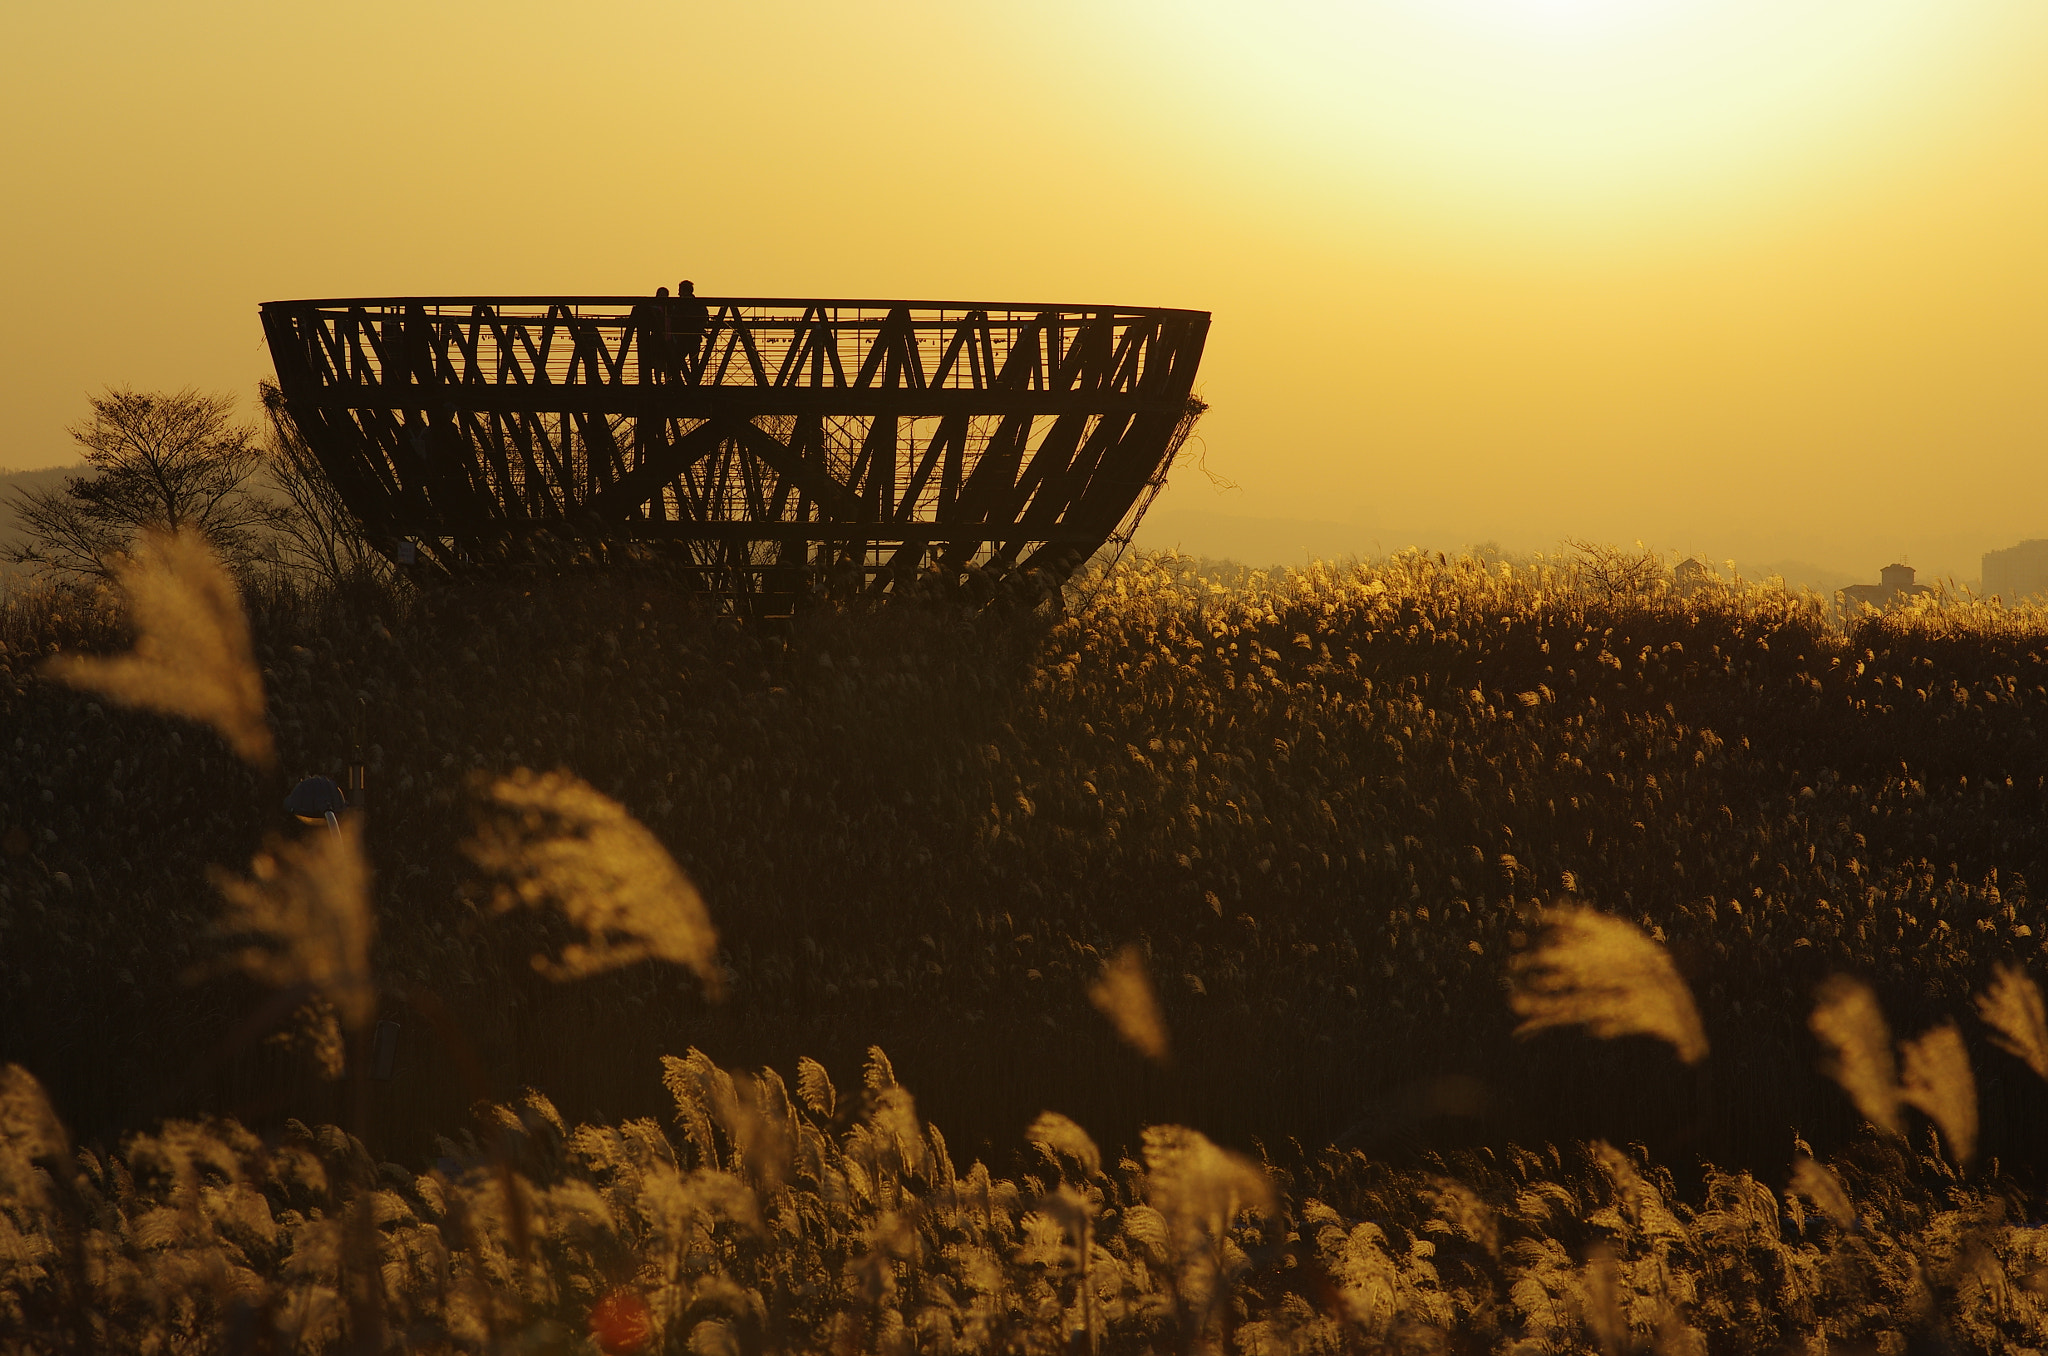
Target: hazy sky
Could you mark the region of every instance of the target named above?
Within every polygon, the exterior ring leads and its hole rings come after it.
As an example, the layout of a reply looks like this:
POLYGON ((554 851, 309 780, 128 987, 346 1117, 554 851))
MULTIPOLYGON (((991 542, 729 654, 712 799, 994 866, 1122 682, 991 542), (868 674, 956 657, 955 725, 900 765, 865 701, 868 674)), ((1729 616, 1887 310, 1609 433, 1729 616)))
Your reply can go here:
POLYGON ((1868 574, 1893 557, 1971 578, 1981 551, 2048 532, 2048 0, 1045 0, 1032 6, 949 3, 142 5, 13 5, 0 33, 0 237, 9 320, 0 336, 0 467, 64 462, 87 392, 108 383, 250 391, 268 369, 255 311, 262 300, 303 296, 648 291, 688 275, 707 293, 1169 303, 1215 312, 1203 382, 1207 462, 1243 488, 1221 493, 1188 467, 1163 502, 1187 510, 1358 523, 1362 544, 1551 546, 1568 534, 1755 559, 1800 558, 1868 574))

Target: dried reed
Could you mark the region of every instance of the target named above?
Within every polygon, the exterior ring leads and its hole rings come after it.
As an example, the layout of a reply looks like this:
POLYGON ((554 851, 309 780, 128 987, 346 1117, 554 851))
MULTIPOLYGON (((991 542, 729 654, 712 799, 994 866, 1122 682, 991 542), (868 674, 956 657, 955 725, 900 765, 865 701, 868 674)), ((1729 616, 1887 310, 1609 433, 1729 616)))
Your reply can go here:
POLYGON ((1886 1130, 1902 1134, 1903 1127, 1899 1112, 1900 1098, 1888 1028, 1875 995, 1866 984, 1838 974, 1822 984, 1809 1026, 1825 1050, 1824 1072, 1843 1087, 1866 1120, 1886 1130))
POLYGON ((250 877, 242 878, 215 868, 211 878, 227 904, 216 931, 255 939, 229 957, 229 964, 259 981, 281 988, 305 986, 331 1002, 349 1029, 365 1030, 375 1013, 376 995, 369 957, 375 928, 368 892, 370 872, 361 850, 359 827, 351 820, 338 833, 323 827, 292 841, 274 840, 252 860, 250 877))
POLYGON ((837 1094, 828 1072, 818 1061, 806 1056, 800 1058, 798 1064, 798 1092, 806 1107, 819 1117, 827 1121, 832 1120, 836 1114, 837 1094))
POLYGON ((1148 1200, 1164 1217, 1186 1250, 1205 1247, 1225 1236, 1232 1221, 1245 1210, 1269 1213, 1276 1207, 1273 1186, 1262 1166, 1240 1154, 1219 1147, 1195 1130, 1169 1125, 1148 1127, 1143 1134, 1143 1152, 1147 1172, 1148 1200))
POLYGON ((551 909, 583 933, 585 940, 564 947, 559 957, 533 956, 535 970, 559 980, 579 978, 651 958, 690 967, 714 997, 723 991, 716 936, 701 896, 655 837, 617 803, 568 773, 520 770, 489 783, 482 792, 477 831, 464 849, 479 868, 503 880, 493 899, 500 913, 520 906, 551 909))
POLYGON ((40 1083, 26 1069, 10 1064, 0 1068, 0 1203, 41 1198, 42 1176, 36 1162, 61 1157, 69 1152, 69 1140, 40 1083))
MULTIPOLYGON (((1191 1346, 1204 1347, 1212 1318, 1247 1265, 1243 1253, 1229 1245, 1230 1226, 1240 1213, 1249 1210, 1270 1215, 1277 1205, 1272 1183, 1259 1165, 1241 1155, 1222 1149, 1193 1129, 1172 1125, 1148 1127, 1143 1133, 1147 1207, 1155 1213, 1168 1255, 1177 1265, 1176 1293, 1183 1336, 1191 1346)), ((1136 1230, 1137 1219, 1125 1225, 1136 1230)))
POLYGON ((2037 1076, 2048 1080, 2048 1008, 2036 983, 2017 965, 2001 964, 1995 968, 1992 986, 1975 1000, 1979 1017, 1994 1031, 1997 1045, 2025 1062, 2037 1076))
POLYGON ((1855 1211, 1835 1171, 1802 1154, 1795 1162, 1790 1191, 1811 1200, 1821 1213, 1839 1227, 1847 1227, 1855 1223, 1855 1211))
POLYGON ((1620 1356, 1632 1348, 1631 1332, 1622 1308, 1614 1250, 1609 1244, 1596 1243, 1589 1249, 1584 1266, 1579 1296, 1582 1315, 1602 1356, 1620 1356))
POLYGON ((1059 1113, 1047 1111, 1040 1114, 1026 1130, 1026 1140, 1051 1157, 1064 1155, 1075 1160, 1090 1177, 1101 1173, 1101 1155, 1095 1142, 1076 1122, 1059 1113))
POLYGON ((1901 1044, 1902 1062, 1900 1100, 1919 1109, 1935 1122, 1947 1143, 1950 1154, 1959 1163, 1968 1163, 1974 1156, 1978 1125, 1977 1095, 1967 1051, 1957 1025, 1949 1021, 1901 1044))
POLYGON ((1107 1017, 1123 1040, 1150 1059, 1164 1064, 1169 1055, 1168 1033, 1138 946, 1126 946, 1104 964, 1100 978, 1088 989, 1092 1004, 1107 1017))
POLYGON ((243 760, 265 769, 274 763, 274 744, 265 716, 262 679, 254 660, 248 624, 234 583, 201 534, 190 532, 144 534, 134 553, 116 572, 127 598, 136 637, 133 651, 113 658, 58 656, 46 662, 44 673, 56 680, 130 705, 192 719, 212 726, 243 760))
POLYGON ((1537 947, 1514 958, 1511 1007, 1522 1020, 1515 1035, 1523 1037, 1557 1026, 1583 1026, 1600 1038, 1642 1034, 1670 1044, 1684 1063, 1696 1063, 1708 1054, 1708 1043, 1690 991, 1665 950, 1633 924, 1580 905, 1564 905, 1548 912, 1545 932, 1537 947))

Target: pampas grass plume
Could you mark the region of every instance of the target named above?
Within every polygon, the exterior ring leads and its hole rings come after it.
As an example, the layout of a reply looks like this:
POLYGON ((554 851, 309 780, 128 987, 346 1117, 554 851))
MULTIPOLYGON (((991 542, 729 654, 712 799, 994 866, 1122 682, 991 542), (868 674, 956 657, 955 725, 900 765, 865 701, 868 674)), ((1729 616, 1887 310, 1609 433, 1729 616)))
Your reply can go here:
POLYGON ((1838 974, 1822 984, 1809 1026, 1825 1050, 1823 1071, 1843 1088, 1866 1119, 1887 1131, 1902 1133, 1898 1089, 1889 1031, 1876 997, 1866 984, 1838 974))
POLYGON ((323 826, 294 841, 273 841, 253 858, 250 877, 244 878, 216 869, 211 876, 227 905, 216 931, 254 939, 230 958, 230 966, 277 988, 304 986, 326 996, 350 1029, 365 1030, 374 1014, 376 998, 370 962, 374 920, 369 900, 369 870, 360 847, 360 828, 351 820, 337 833, 323 826))
POLYGON ((1027 1129, 1026 1140, 1051 1156, 1063 1154, 1076 1160, 1089 1176, 1101 1173, 1101 1154, 1093 1139, 1074 1121, 1059 1113, 1048 1111, 1040 1114, 1027 1129))
POLYGON ((1902 1042, 1901 1100, 1919 1109, 1936 1123, 1957 1163, 1968 1163, 1974 1156, 1978 1126, 1976 1090, 1966 1047, 1955 1023, 1947 1022, 1910 1041, 1902 1042))
POLYGON ((1995 969, 1993 983, 1987 992, 1976 997, 1976 1007, 1980 1017, 1996 1034, 1996 1043, 2003 1049, 2024 1061, 2037 1076, 2048 1080, 2048 1011, 2039 988, 2025 972, 2017 966, 2001 965, 1995 969))
POLYGON ((1147 1174, 1147 1199, 1181 1235, 1185 1247, 1190 1239, 1221 1239, 1238 1212, 1249 1210, 1270 1214, 1275 1208, 1275 1195, 1271 1179, 1257 1162, 1217 1145, 1198 1132, 1178 1125, 1151 1126, 1143 1131, 1143 1151, 1147 1174))
POLYGON ((798 1092, 805 1105, 816 1115, 829 1122, 836 1114, 837 1094, 826 1069, 815 1059, 806 1056, 800 1058, 798 1064, 798 1092))
POLYGON ((1105 964, 1100 978, 1089 989, 1090 1000, 1110 1021, 1124 1041, 1150 1059, 1164 1063, 1170 1054, 1167 1028, 1161 1014, 1139 948, 1127 945, 1105 964))
POLYGON ((1691 993, 1665 950, 1631 922, 1582 906, 1567 905, 1548 912, 1545 931, 1536 948, 1515 957, 1511 1007, 1523 1019, 1514 1034, 1523 1037, 1557 1026, 1582 1026, 1601 1039, 1641 1034, 1667 1042, 1685 1064, 1696 1063, 1708 1054, 1708 1043, 1691 993))
POLYGON ((49 660, 44 671, 52 679, 133 706, 195 720, 212 726, 242 759, 262 769, 274 763, 274 744, 265 716, 262 680, 254 659, 248 624, 234 583, 200 533, 185 530, 176 534, 148 533, 116 574, 128 601, 136 638, 132 652, 111 658, 60 656, 49 660))
POLYGON ((10 1064, 0 1068, 0 1200, 16 1202, 35 1199, 43 1193, 38 1173, 38 1161, 65 1157, 70 1152, 67 1136, 39 1081, 20 1065, 10 1064))
POLYGON ((1854 1208, 1834 1171, 1802 1154, 1795 1163, 1790 1191, 1811 1200, 1821 1213, 1839 1227, 1848 1227, 1855 1222, 1854 1208))
POLYGON ((464 849, 477 866, 505 881, 493 901, 500 912, 521 906, 551 909, 582 932, 585 940, 567 945, 557 959, 534 955, 534 969, 556 980, 580 978, 650 958, 687 965, 716 998, 722 991, 722 974, 716 960, 717 938, 701 896, 653 834, 617 803, 570 774, 521 769, 484 786, 477 833, 464 849))
POLYGON ((1630 1329, 1622 1309, 1614 1250, 1609 1244, 1597 1243, 1588 1250, 1579 1297, 1583 1315, 1602 1356, 1619 1356, 1633 1347, 1630 1329))

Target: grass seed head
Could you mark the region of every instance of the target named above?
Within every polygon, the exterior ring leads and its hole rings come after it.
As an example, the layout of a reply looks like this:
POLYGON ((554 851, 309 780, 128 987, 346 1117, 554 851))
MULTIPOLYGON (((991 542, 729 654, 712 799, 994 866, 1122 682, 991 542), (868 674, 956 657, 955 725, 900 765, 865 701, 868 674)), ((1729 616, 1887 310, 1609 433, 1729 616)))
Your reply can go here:
POLYGON ((474 864, 502 880, 493 902, 500 913, 519 906, 552 910, 583 933, 584 940, 564 946, 559 957, 533 956, 535 969, 556 980, 580 978, 650 958, 688 966, 715 998, 723 992, 716 934, 701 896, 653 834, 616 803, 569 773, 520 770, 487 783, 482 792, 476 835, 464 847, 474 864))
POLYGON ((1026 1140, 1057 1161, 1057 1155, 1065 1155, 1077 1161, 1088 1175, 1093 1176, 1101 1172, 1101 1155, 1095 1142, 1076 1122, 1059 1113, 1047 1111, 1040 1114, 1026 1131, 1026 1140))
POLYGON ((836 1115, 837 1093, 827 1071, 821 1063, 805 1055, 798 1062, 798 1093, 807 1108, 815 1115, 828 1122, 836 1115))
POLYGON ((1810 1200, 1831 1221, 1839 1227, 1847 1227, 1855 1223, 1854 1207, 1834 1171, 1802 1154, 1796 1161, 1789 1191, 1810 1200))
POLYGON ((1823 1071, 1841 1086, 1867 1121, 1893 1133, 1903 1133, 1899 1109, 1900 1098, 1888 1028, 1874 992, 1865 984, 1838 974, 1823 983, 1808 1024, 1824 1049, 1823 1071))
POLYGON ((374 1014, 377 998, 369 959, 375 922, 369 900, 369 869, 360 848, 360 829, 349 821, 338 832, 322 826, 293 841, 274 840, 253 858, 250 877, 244 878, 216 869, 211 875, 227 906, 215 930, 253 939, 230 957, 229 965, 274 988, 306 987, 327 998, 350 1029, 365 1030, 374 1014))
POLYGON ((1170 1125, 1149 1127, 1143 1134, 1149 1201, 1180 1234, 1185 1244, 1191 1238, 1221 1239, 1235 1216, 1246 1209, 1270 1214, 1276 1200, 1271 1182, 1261 1165, 1240 1154, 1221 1148, 1193 1129, 1170 1125))
POLYGON ((1901 1045, 1902 1065, 1900 1099, 1924 1112, 1939 1128, 1951 1154, 1958 1163, 1968 1163, 1974 1156, 1978 1125, 1977 1096, 1967 1050, 1956 1024, 1948 1021, 1901 1045))
POLYGON ((2048 1079, 2048 1008, 2036 983, 2018 966, 2002 964, 1995 968, 1993 983, 1987 991, 1976 998, 1976 1007, 1980 1017, 1996 1034, 1996 1043, 2003 1049, 2024 1061, 2039 1078, 2048 1079))
POLYGON ((1555 1026, 1582 1026, 1601 1039, 1640 1034, 1667 1042, 1685 1064, 1696 1063, 1708 1054, 1708 1043, 1690 991, 1665 950, 1632 923, 1582 906, 1569 905, 1549 911, 1545 933, 1535 948, 1514 958, 1511 1007, 1522 1020, 1515 1033, 1522 1038, 1555 1026))
POLYGON ((1169 1056, 1168 1033, 1138 947, 1126 946, 1105 964, 1100 978, 1089 989, 1090 1000, 1110 1021, 1124 1041, 1150 1059, 1163 1063, 1169 1056))
POLYGON ((109 658, 60 656, 47 661, 45 673, 54 680, 134 706, 212 725, 240 758, 261 769, 274 763, 273 738, 266 719, 262 679, 254 659, 248 624, 234 583, 201 534, 189 532, 146 534, 116 575, 128 600, 136 640, 132 652, 109 658))
POLYGON ((9 1064, 0 1069, 0 1201, 32 1201, 42 1194, 36 1161, 63 1157, 69 1153, 69 1140, 39 1081, 19 1065, 9 1064))

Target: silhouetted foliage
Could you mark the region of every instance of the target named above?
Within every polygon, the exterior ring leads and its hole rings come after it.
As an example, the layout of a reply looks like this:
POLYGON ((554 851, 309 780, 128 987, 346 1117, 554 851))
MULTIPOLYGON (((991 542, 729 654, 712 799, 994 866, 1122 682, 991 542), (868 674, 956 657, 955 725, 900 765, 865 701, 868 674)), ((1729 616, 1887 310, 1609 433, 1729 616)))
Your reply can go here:
POLYGON ((61 489, 17 490, 12 502, 25 542, 9 550, 10 559, 62 574, 105 579, 143 531, 197 530, 230 565, 245 571, 263 558, 271 538, 286 517, 283 506, 262 492, 263 454, 250 430, 234 421, 232 397, 192 391, 144 393, 127 388, 112 388, 90 399, 91 418, 70 430, 93 471, 67 480, 61 489))
POLYGON ((1640 545, 1633 552, 1610 544, 1572 539, 1566 543, 1576 556, 1572 566, 1576 583, 1593 597, 1614 602, 1626 602, 1650 597, 1664 590, 1670 583, 1658 554, 1640 545))
POLYGON ((36 586, 0 606, 0 931, 0 1124, 0 1336, 18 1346, 514 1349, 589 1339, 607 1350, 1189 1351, 1974 1349, 2043 1345, 2042 1000, 2032 977, 2048 922, 2026 879, 2041 872, 2048 617, 1983 606, 1917 607, 1836 626, 1816 600, 1711 581, 1688 597, 1590 591, 1569 567, 1407 557, 1221 584, 1176 557, 1142 556, 1074 589, 1085 601, 1061 621, 902 607, 749 627, 698 609, 652 571, 406 594, 255 592, 254 647, 287 775, 268 782, 208 733, 37 679, 45 655, 121 647, 126 618, 110 590, 36 586), (238 979, 189 980, 225 950, 209 866, 247 862, 272 894, 296 889, 297 860, 259 845, 292 775, 334 763, 360 718, 376 795, 365 833, 376 1013, 409 1033, 396 1078, 368 1094, 336 1089, 332 1003, 370 1001, 297 910, 235 908, 269 942, 238 979), (479 855, 479 811, 521 815, 479 855), (840 1095, 825 1070, 866 1060, 860 1089, 840 1095))
POLYGON ((285 409, 282 393, 268 380, 259 389, 267 425, 262 446, 267 481, 290 508, 276 521, 264 556, 288 571, 301 573, 327 587, 388 583, 393 576, 388 560, 376 550, 343 501, 285 409))

